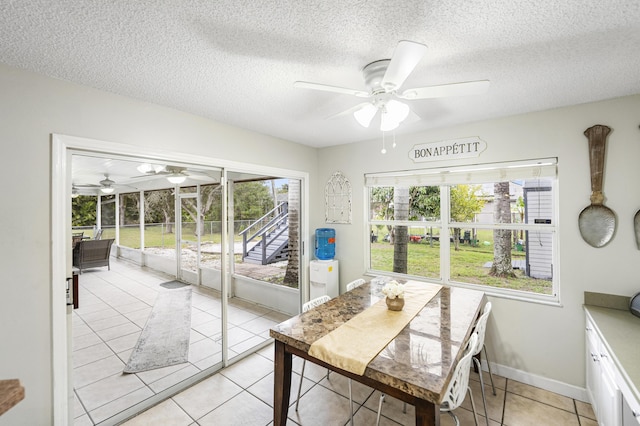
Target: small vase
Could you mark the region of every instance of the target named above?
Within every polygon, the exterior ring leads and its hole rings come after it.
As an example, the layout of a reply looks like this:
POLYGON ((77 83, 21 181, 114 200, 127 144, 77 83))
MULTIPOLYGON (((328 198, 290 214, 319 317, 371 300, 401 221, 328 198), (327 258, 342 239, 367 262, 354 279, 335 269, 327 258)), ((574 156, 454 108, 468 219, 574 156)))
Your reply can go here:
POLYGON ((386 303, 389 310, 396 311, 400 311, 403 309, 404 303, 405 303, 404 298, 394 298, 392 299, 387 297, 386 299, 386 303))

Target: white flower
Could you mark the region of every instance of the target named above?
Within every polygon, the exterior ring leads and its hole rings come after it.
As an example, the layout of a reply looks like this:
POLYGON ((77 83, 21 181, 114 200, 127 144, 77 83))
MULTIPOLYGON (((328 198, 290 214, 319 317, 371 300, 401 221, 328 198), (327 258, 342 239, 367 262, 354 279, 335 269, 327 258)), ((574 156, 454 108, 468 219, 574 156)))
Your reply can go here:
POLYGON ((391 299, 400 298, 404 298, 404 285, 394 280, 389 282, 383 287, 382 292, 387 297, 391 299))

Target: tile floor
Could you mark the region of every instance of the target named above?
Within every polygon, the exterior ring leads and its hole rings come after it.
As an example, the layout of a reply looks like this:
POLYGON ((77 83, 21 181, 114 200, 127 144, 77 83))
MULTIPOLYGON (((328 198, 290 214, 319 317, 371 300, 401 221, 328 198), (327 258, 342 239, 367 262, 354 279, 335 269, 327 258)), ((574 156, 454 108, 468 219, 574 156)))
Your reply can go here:
MULTIPOLYGON (((103 268, 86 271, 80 277, 80 308, 73 313, 73 361, 74 365, 75 425, 93 425, 213 364, 220 361, 219 334, 219 301, 213 292, 194 288, 193 300, 191 345, 188 363, 137 374, 123 375, 122 370, 151 310, 158 292, 163 290, 158 284, 172 279, 168 276, 145 270, 123 261, 114 261, 110 272, 103 268)), ((123 423, 128 426, 165 425, 267 426, 272 424, 273 388, 273 344, 264 348, 123 423)), ((487 402, 491 426, 564 425, 597 426, 591 405, 505 378, 495 377, 497 395, 493 396, 487 384, 487 402)), ((333 372, 327 379, 325 369, 309 363, 306 368, 299 411, 289 410, 289 425, 348 425, 349 416, 347 379, 333 372)), ((229 309, 231 328, 230 356, 244 351, 257 343, 267 340, 270 326, 285 319, 284 315, 245 303, 235 302, 229 309)), ((380 393, 363 385, 353 382, 355 425, 374 425, 380 393)), ((404 414, 401 402, 387 396, 383 408, 382 425, 412 425, 414 412, 410 405, 404 414)), ((472 372, 470 381, 481 425, 485 425, 478 376, 472 372)), ((456 412, 462 426, 474 424, 470 404, 468 400, 456 412)), ((292 384, 292 402, 300 380, 301 360, 294 357, 292 384)), ((454 425, 452 418, 445 414, 441 417, 443 426, 454 425)))
MULTIPOLYGON (((122 371, 138 339, 160 291, 171 291, 159 285, 174 279, 170 276, 143 268, 126 261, 112 260, 110 271, 105 268, 88 269, 79 276, 79 308, 72 313, 74 410, 74 425, 92 425, 102 422, 116 414, 220 362, 222 358, 221 345, 221 301, 215 291, 193 286, 190 346, 187 363, 134 374, 123 374, 122 371)), ((236 299, 231 299, 228 308, 229 336, 229 359, 269 340, 268 331, 270 327, 287 319, 286 315, 236 299)))
MULTIPOLYGON (((272 424, 273 390, 273 346, 272 344, 124 423, 127 426, 162 425, 188 426, 199 425, 234 426, 267 426, 272 424)), ((591 406, 585 403, 495 375, 496 397, 492 393, 486 372, 485 380, 490 426, 521 426, 597 426, 591 406)), ((290 406, 288 425, 322 425, 349 425, 348 385, 345 378, 335 373, 326 378, 326 369, 307 363, 298 413, 290 406)), ((380 393, 363 385, 353 382, 354 425, 374 425, 380 393)), ((407 414, 403 413, 403 403, 386 396, 380 425, 413 425, 414 407, 407 406, 407 414)), ((470 382, 478 414, 479 426, 486 425, 477 374, 472 372, 470 382)), ((455 411, 462 425, 475 425, 468 397, 462 406, 455 411)), ((301 360, 294 357, 292 384, 292 402, 300 380, 301 360)), ((441 417, 441 425, 448 426, 455 424, 450 416, 444 413, 441 417)))

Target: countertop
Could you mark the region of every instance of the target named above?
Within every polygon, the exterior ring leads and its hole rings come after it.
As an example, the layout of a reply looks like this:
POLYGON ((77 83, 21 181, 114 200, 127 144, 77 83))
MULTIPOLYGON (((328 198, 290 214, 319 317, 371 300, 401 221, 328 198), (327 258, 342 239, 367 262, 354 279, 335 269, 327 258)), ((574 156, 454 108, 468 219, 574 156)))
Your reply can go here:
MULTIPOLYGON (((585 304, 584 309, 591 318, 615 364, 636 400, 640 402, 640 394, 638 390, 640 386, 640 318, 633 315, 627 310, 619 309, 615 307, 607 307, 585 304)), ((628 296, 625 303, 628 304, 628 296)))

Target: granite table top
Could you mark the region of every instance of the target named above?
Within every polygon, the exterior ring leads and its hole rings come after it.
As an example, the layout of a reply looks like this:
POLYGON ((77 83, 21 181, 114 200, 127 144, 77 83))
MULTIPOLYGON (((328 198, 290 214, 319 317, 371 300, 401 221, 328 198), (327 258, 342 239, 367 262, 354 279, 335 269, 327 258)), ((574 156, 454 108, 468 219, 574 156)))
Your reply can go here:
MULTIPOLYGON (((391 386, 413 396, 438 404, 442 402, 443 395, 465 343, 486 300, 483 292, 474 290, 444 286, 399 334, 369 363, 363 375, 379 383, 391 386)), ((271 337, 285 344, 307 353, 312 344, 384 297, 380 290, 382 285, 367 283, 355 289, 273 327, 270 331, 271 337)))

